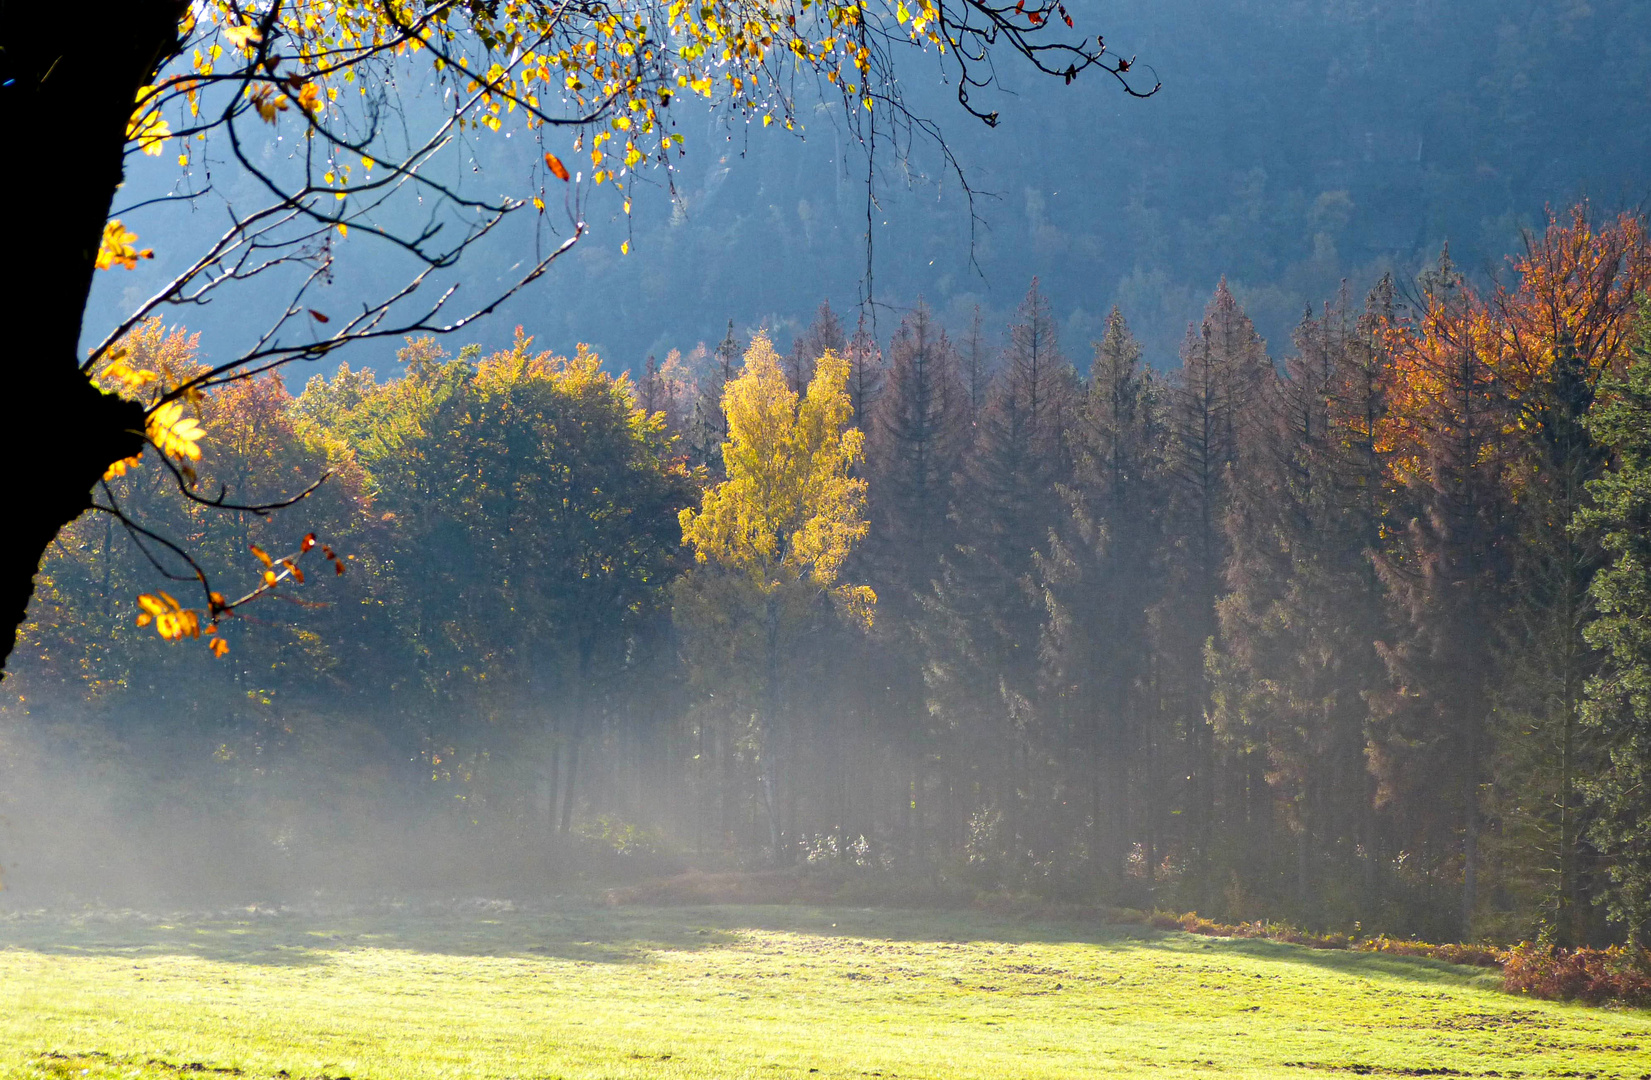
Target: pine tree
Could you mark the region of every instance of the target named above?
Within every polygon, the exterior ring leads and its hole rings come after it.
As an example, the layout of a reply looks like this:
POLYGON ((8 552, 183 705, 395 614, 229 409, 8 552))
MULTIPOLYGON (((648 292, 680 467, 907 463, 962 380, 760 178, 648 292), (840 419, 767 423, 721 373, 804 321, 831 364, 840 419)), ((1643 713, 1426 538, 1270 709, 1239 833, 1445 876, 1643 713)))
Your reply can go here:
POLYGON ((1514 569, 1513 606, 1504 632, 1506 677, 1499 679, 1498 710, 1503 713, 1497 772, 1510 778, 1496 788, 1508 874, 1544 907, 1553 935, 1563 944, 1580 944, 1589 938, 1589 922, 1587 822, 1579 784, 1599 767, 1598 753, 1581 721, 1583 689, 1598 659, 1582 637, 1594 614, 1588 587, 1604 556, 1595 534, 1574 524, 1587 504, 1586 488, 1603 470, 1607 454, 1587 430, 1586 419, 1601 382, 1621 374, 1638 293, 1651 283, 1651 251, 1642 222, 1626 216, 1596 229, 1579 206, 1565 223, 1554 217, 1544 232, 1527 237, 1526 252, 1514 262, 1515 283, 1497 288, 1475 333, 1476 347, 1486 354, 1519 419, 1514 468, 1520 532, 1514 569))
POLYGON ((869 431, 872 427, 877 404, 884 390, 888 367, 862 312, 853 336, 848 343, 844 355, 849 364, 848 391, 856 423, 869 431))
POLYGON ((1155 780, 1142 749, 1153 733, 1144 729, 1150 652, 1147 613, 1161 596, 1160 551, 1166 449, 1162 393, 1120 311, 1111 310, 1103 339, 1096 343, 1086 391, 1074 410, 1068 438, 1075 459, 1073 479, 1060 490, 1070 516, 1057 527, 1037 568, 1048 614, 1042 644, 1046 679, 1062 714, 1059 755, 1070 763, 1084 762, 1086 775, 1074 777, 1074 786, 1089 791, 1089 851, 1103 878, 1116 894, 1132 837, 1151 831, 1130 820, 1130 776, 1139 801, 1151 802, 1155 780))
MULTIPOLYGON (((1170 512, 1181 541, 1171 566, 1170 588, 1155 621, 1165 661, 1160 683, 1183 727, 1186 757, 1186 841, 1190 865, 1201 888, 1209 888, 1218 801, 1217 753, 1209 720, 1214 709, 1205 664, 1205 647, 1218 633, 1216 602, 1225 590, 1223 578, 1229 552, 1223 522, 1231 506, 1235 479, 1245 466, 1244 455, 1257 450, 1275 374, 1262 340, 1222 278, 1199 327, 1190 327, 1181 351, 1182 366, 1171 381, 1168 407, 1170 512)), ((1247 773, 1238 780, 1240 799, 1252 789, 1247 773)))
POLYGON ((1633 943, 1643 946, 1651 937, 1651 303, 1642 302, 1625 375, 1608 381, 1587 419, 1588 432, 1614 455, 1609 471, 1589 485, 1593 504, 1578 515, 1578 527, 1598 533, 1608 560, 1591 582, 1590 596, 1599 614, 1586 630, 1587 642, 1600 653, 1600 666, 1588 682, 1583 717, 1590 733, 1603 744, 1607 762, 1584 790, 1595 814, 1588 837, 1607 858, 1610 884, 1605 897, 1611 918, 1624 925, 1633 943))
POLYGON ((1035 582, 1034 552, 1046 546, 1051 530, 1064 516, 1057 486, 1068 479, 1070 458, 1063 434, 1076 398, 1077 376, 1060 351, 1050 307, 1035 278, 1010 330, 1001 374, 992 386, 954 510, 961 537, 955 557, 949 558, 937 583, 925 632, 937 707, 981 763, 988 802, 1005 817, 1004 829, 1018 858, 1037 842, 1031 833, 1048 825, 1047 815, 1030 814, 1023 798, 1031 779, 1029 728, 1033 726, 1039 667, 1036 648, 1045 610, 1035 582))
POLYGON ((1496 641, 1510 573, 1510 508, 1507 488, 1509 404, 1492 368, 1466 331, 1482 313, 1445 254, 1422 283, 1422 306, 1412 321, 1397 325, 1387 338, 1394 354, 1393 387, 1381 437, 1394 451, 1390 466, 1414 507, 1408 528, 1395 530, 1377 561, 1384 582, 1403 613, 1403 625, 1382 650, 1394 688, 1377 700, 1379 728, 1371 750, 1385 799, 1398 801, 1405 809, 1406 842, 1441 872, 1461 866, 1459 933, 1470 935, 1477 910, 1483 806, 1496 641))
MULTIPOLYGON (((787 382, 793 392, 801 396, 805 394, 813 376, 818 359, 828 351, 842 356, 846 354, 847 343, 841 321, 830 306, 829 301, 822 301, 814 320, 806 330, 795 338, 792 348, 783 361, 787 382)), ((850 384, 852 389, 853 381, 851 373, 850 384)))
MULTIPOLYGON (((1370 317, 1353 322, 1344 295, 1316 318, 1309 310, 1294 336, 1295 349, 1272 401, 1270 428, 1259 441, 1263 449, 1238 484, 1224 525, 1231 551, 1225 572, 1228 593, 1217 603, 1221 629, 1214 717, 1216 728, 1229 742, 1251 746, 1295 844, 1295 903, 1302 918, 1324 909, 1314 890, 1323 858, 1365 847, 1366 886, 1373 885, 1375 838, 1372 787, 1365 760, 1366 696, 1384 686, 1385 672, 1372 643, 1386 633, 1383 593, 1368 556, 1380 539, 1382 499, 1370 500, 1369 480, 1381 475, 1370 416, 1382 414, 1380 373, 1386 355, 1372 346, 1370 317)), ((1274 822, 1260 792, 1251 800, 1250 836, 1267 850, 1274 822)), ((1338 913, 1345 920, 1373 914, 1368 897, 1356 910, 1338 913)), ((1343 861, 1342 874, 1360 869, 1343 861)))
POLYGON ((688 427, 687 448, 691 463, 705 467, 713 477, 723 476, 722 446, 727 440, 728 428, 723 406, 723 399, 726 387, 734 379, 742 350, 735 335, 734 324, 730 319, 725 337, 717 346, 708 365, 700 375, 688 427))

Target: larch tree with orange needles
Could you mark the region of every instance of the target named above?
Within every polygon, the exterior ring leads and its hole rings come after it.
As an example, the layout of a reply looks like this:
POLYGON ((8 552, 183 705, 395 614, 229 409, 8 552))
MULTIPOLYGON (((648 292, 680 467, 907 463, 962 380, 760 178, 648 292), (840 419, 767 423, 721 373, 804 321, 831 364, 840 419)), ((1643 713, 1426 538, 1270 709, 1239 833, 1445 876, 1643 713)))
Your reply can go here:
POLYGON ((1391 691, 1376 696, 1377 721, 1371 756, 1387 802, 1397 799, 1411 811, 1405 843, 1442 867, 1461 867, 1461 933, 1469 934, 1478 903, 1482 801, 1490 744, 1495 634, 1506 603, 1512 558, 1507 479, 1513 412, 1493 367, 1477 347, 1471 328, 1485 315, 1483 302, 1467 288, 1446 257, 1423 279, 1420 309, 1388 326, 1386 345, 1391 355, 1389 406, 1377 437, 1395 482, 1408 496, 1408 523, 1396 522, 1377 563, 1383 580, 1400 607, 1405 625, 1381 650, 1392 681, 1391 691))
POLYGON ((1500 785, 1497 792, 1502 841, 1513 843, 1529 866, 1558 941, 1577 945, 1589 939, 1589 882, 1600 883, 1589 845, 1581 780, 1595 771, 1598 753, 1581 719, 1584 689, 1599 659, 1583 637, 1597 613, 1588 586, 1605 559, 1596 533, 1573 523, 1592 502, 1588 487, 1606 467, 1608 453, 1586 424, 1602 383, 1621 377, 1640 297, 1651 284, 1651 245, 1642 219, 1628 214, 1596 224, 1583 203, 1526 238, 1525 250, 1512 261, 1512 277, 1492 293, 1470 328, 1477 349, 1487 358, 1516 418, 1511 481, 1519 528, 1511 618, 1504 635, 1511 658, 1505 685, 1523 705, 1509 709, 1498 751, 1511 759, 1498 773, 1525 778, 1525 783, 1500 785))

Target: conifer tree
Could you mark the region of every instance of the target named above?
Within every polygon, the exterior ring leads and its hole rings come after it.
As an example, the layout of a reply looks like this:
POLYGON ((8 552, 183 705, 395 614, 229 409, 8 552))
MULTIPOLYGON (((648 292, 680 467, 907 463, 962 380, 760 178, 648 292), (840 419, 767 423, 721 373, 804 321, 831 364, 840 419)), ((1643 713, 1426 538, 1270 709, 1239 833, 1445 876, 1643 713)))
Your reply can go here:
POLYGON ((1594 814, 1588 837, 1607 858, 1610 884, 1605 897, 1610 916, 1624 926, 1632 942, 1641 946, 1651 939, 1651 304, 1642 300, 1626 372, 1608 381, 1587 419, 1588 432, 1614 455, 1609 471, 1589 485, 1592 504, 1579 513, 1578 527, 1598 533, 1608 560, 1591 581, 1590 596, 1599 614, 1586 630, 1587 642, 1600 653, 1600 665, 1587 684, 1583 716, 1590 732, 1604 747, 1605 763, 1584 789, 1594 814))
POLYGON ((1504 632, 1506 677, 1499 679, 1498 705, 1505 718, 1498 732, 1499 772, 1509 780, 1495 787, 1508 877, 1539 898, 1554 937, 1562 944, 1580 944, 1590 937, 1587 886, 1591 861, 1580 782, 1600 766, 1590 733, 1581 723, 1583 689, 1598 659, 1584 640, 1584 629, 1596 615, 1587 590, 1604 557, 1595 533, 1575 523, 1587 504, 1586 488, 1603 470, 1607 453, 1589 434, 1586 418, 1602 380, 1620 377, 1638 293, 1651 283, 1651 253, 1641 221, 1626 216, 1597 228, 1580 205, 1565 222, 1553 217, 1544 233, 1527 236, 1526 250, 1514 263, 1515 280, 1496 289, 1473 333, 1476 346, 1488 357, 1519 419, 1513 478, 1519 513, 1512 605, 1504 632))
MULTIPOLYGON (((1199 326, 1189 328, 1181 353, 1182 365, 1171 381, 1168 406, 1170 510, 1180 542, 1170 569, 1170 587, 1155 621, 1165 659, 1161 687, 1183 726, 1186 756, 1185 839, 1194 875, 1207 883, 1218 802, 1217 754, 1209 721, 1213 708, 1204 659, 1205 646, 1218 634, 1216 602, 1225 590, 1223 576, 1229 552, 1223 522, 1231 506, 1235 476, 1245 468, 1244 456, 1256 450, 1275 376, 1264 342, 1222 278, 1199 326)), ((1240 779, 1240 798, 1248 791, 1240 779)))
MULTIPOLYGON (((1089 795, 1089 848, 1104 881, 1117 890, 1132 837, 1147 832, 1130 814, 1131 775, 1137 800, 1151 804, 1155 780, 1141 751, 1150 734, 1142 724, 1149 711, 1144 700, 1150 659, 1147 612, 1161 597, 1160 558, 1166 444, 1162 393, 1120 311, 1111 310, 1103 339, 1096 343, 1086 391, 1073 410, 1068 436, 1075 466, 1071 482, 1059 490, 1070 516, 1057 527, 1037 567, 1049 617, 1043 633, 1044 673, 1062 716, 1061 757, 1083 762, 1087 775, 1073 779, 1089 795)), ((1150 817, 1156 807, 1150 807, 1133 817, 1150 817)))
POLYGON ((1457 932, 1470 934, 1477 911, 1483 807, 1496 638, 1510 574, 1510 507, 1507 487, 1509 404, 1491 366, 1466 331, 1480 311, 1445 253, 1422 283, 1421 309, 1387 336, 1394 355, 1394 389, 1380 439, 1394 448, 1390 467, 1414 507, 1407 529, 1396 530, 1377 562, 1382 578, 1403 613, 1403 624, 1381 649, 1393 687, 1380 698, 1372 758, 1387 798, 1405 806, 1405 843, 1424 854, 1441 874, 1460 866, 1461 885, 1457 932))
POLYGON ((874 407, 868 466, 872 482, 871 515, 882 579, 890 585, 885 602, 898 606, 904 601, 907 615, 914 615, 909 606, 938 574, 941 555, 952 546, 954 529, 949 517, 954 503, 955 482, 968 435, 966 394, 959 378, 957 357, 944 330, 935 323, 927 306, 921 301, 902 321, 891 344, 886 390, 874 407))
POLYGON ((1047 544, 1051 529, 1064 517, 1056 486, 1068 479, 1070 459, 1063 434, 1076 398, 1077 376, 1061 352, 1049 305, 1035 278, 1009 331, 1001 373, 992 386, 960 489, 955 514, 961 535, 956 557, 948 559, 936 584, 926 636, 937 708, 972 747, 970 756, 987 768, 981 784, 993 793, 987 798, 1006 819, 1003 826, 1017 854, 1025 851, 1037 819, 1020 803, 1031 774, 1029 728, 1033 726, 1039 668, 1036 645, 1046 610, 1035 584, 1034 552, 1047 544))
MULTIPOLYGON (((813 321, 807 329, 796 337, 790 351, 784 358, 783 365, 788 384, 795 394, 804 395, 813 376, 816 364, 821 356, 829 351, 842 356, 848 355, 847 340, 840 320, 827 301, 822 301, 813 321)), ((850 387, 854 381, 851 373, 850 387)))
MULTIPOLYGON (((1384 672, 1373 643, 1385 633, 1383 593, 1368 557, 1380 540, 1381 502, 1370 502, 1366 485, 1380 470, 1368 417, 1383 410, 1375 391, 1385 355, 1372 346, 1369 318, 1354 324, 1344 295, 1317 317, 1307 312, 1294 337, 1295 348, 1273 401, 1270 429, 1259 436, 1264 449, 1238 484, 1225 523, 1230 550, 1225 576, 1228 593, 1217 603, 1221 629, 1214 717, 1216 728, 1228 741, 1250 746, 1292 837, 1295 859, 1295 903, 1303 916, 1320 908, 1314 888, 1322 857, 1365 849, 1366 869, 1374 869, 1373 793, 1365 761, 1366 696, 1382 687, 1384 672)), ((1256 798, 1250 832, 1265 852, 1274 822, 1264 799, 1256 798)), ((1344 918, 1371 915, 1369 900, 1344 918)), ((1344 864, 1336 869, 1357 879, 1357 867, 1344 864)))
POLYGON ((691 463, 703 466, 715 477, 723 475, 722 447, 728 435, 727 420, 723 410, 723 399, 726 387, 736 377, 741 348, 735 334, 734 325, 730 319, 725 337, 712 354, 711 361, 700 375, 688 427, 687 449, 691 463))

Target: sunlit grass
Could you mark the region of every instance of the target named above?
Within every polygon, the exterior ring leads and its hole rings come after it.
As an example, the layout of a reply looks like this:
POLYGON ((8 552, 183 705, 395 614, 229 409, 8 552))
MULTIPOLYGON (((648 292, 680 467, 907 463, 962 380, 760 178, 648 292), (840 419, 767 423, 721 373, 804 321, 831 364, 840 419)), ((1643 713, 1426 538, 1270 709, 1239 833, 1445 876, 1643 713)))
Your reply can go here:
POLYGON ((512 911, 471 907, 419 913, 386 909, 348 916, 243 914, 230 918, 0 918, 0 1077, 161 1077, 223 1068, 258 1077, 766 1078, 1175 1076, 1201 1074, 1303 1078, 1323 1074, 1651 1077, 1651 1014, 1529 1001, 1500 993, 1494 973, 1379 955, 1320 952, 1268 942, 1215 940, 1129 928, 1074 928, 969 915, 786 907, 512 911))

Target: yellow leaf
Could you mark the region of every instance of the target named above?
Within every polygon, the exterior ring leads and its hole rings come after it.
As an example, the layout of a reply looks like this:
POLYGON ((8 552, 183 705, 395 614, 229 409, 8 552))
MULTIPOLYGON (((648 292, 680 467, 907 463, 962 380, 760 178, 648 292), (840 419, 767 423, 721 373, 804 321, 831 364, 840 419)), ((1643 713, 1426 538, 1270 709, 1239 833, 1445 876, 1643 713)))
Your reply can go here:
POLYGON ((183 416, 183 404, 173 401, 162 405, 150 415, 147 426, 148 439, 163 453, 179 460, 199 460, 202 454, 198 444, 205 434, 196 418, 183 416))
POLYGON ((125 228, 120 219, 112 219, 105 225, 95 263, 97 270, 108 269, 117 264, 127 269, 135 269, 139 259, 153 259, 153 252, 149 249, 138 250, 134 244, 138 235, 125 228))
POLYGON ((135 100, 138 104, 138 108, 128 122, 126 137, 129 142, 136 142, 144 154, 158 157, 163 151, 165 141, 171 134, 168 124, 149 100, 155 89, 152 85, 147 85, 139 88, 135 100))
POLYGON ((137 468, 141 461, 141 457, 135 456, 115 461, 110 465, 103 476, 103 480, 107 481, 123 476, 131 469, 137 468))
POLYGON ((249 42, 258 42, 262 40, 262 35, 254 25, 246 24, 247 25, 227 27, 223 32, 225 37, 234 45, 241 48, 247 47, 249 42))

